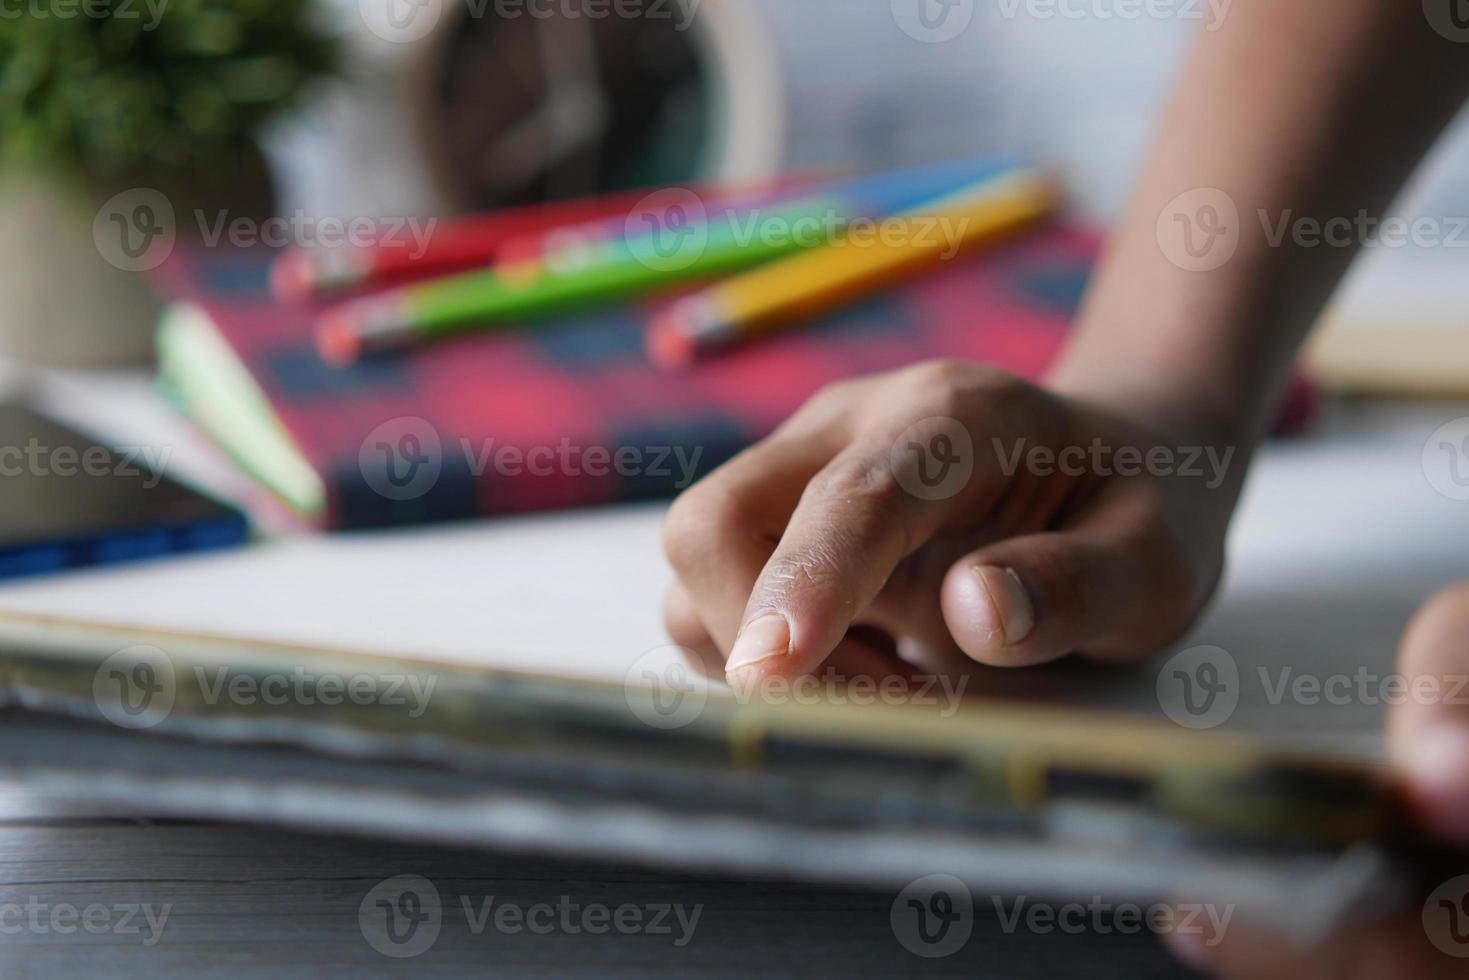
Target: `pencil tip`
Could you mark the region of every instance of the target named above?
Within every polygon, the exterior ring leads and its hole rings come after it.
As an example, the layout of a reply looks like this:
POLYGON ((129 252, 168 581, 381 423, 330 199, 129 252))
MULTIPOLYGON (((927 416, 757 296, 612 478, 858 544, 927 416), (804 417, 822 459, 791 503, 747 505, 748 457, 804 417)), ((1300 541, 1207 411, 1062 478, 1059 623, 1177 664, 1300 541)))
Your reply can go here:
POLYGON ((645 339, 647 354, 655 366, 666 371, 678 371, 687 368, 695 359, 697 348, 695 341, 682 327, 683 318, 677 305, 654 317, 648 326, 645 339))
POLYGON ((323 315, 319 322, 316 337, 316 346, 319 354, 326 363, 339 367, 350 366, 359 360, 362 350, 362 343, 355 319, 348 310, 335 310, 323 315))
POLYGON ((269 273, 269 285, 272 297, 282 304, 296 304, 308 299, 312 293, 314 276, 312 257, 304 251, 292 250, 279 255, 271 265, 269 273))

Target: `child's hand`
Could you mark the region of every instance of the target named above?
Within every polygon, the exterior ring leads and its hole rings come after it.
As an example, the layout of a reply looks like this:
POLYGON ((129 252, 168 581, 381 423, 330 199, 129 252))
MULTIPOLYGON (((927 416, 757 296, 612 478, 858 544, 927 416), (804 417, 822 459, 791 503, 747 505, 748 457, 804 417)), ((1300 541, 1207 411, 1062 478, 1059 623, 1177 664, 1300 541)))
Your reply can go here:
POLYGON ((829 657, 840 672, 871 674, 898 668, 898 662, 845 635, 852 625, 874 626, 895 638, 907 659, 923 661, 957 650, 982 663, 1017 667, 1051 660, 1072 652, 1115 661, 1153 652, 1188 628, 1218 582, 1224 533, 1246 455, 1141 419, 1109 414, 980 365, 945 360, 833 386, 818 394, 778 431, 693 487, 674 504, 665 525, 665 547, 678 576, 666 610, 670 634, 684 647, 726 654, 730 683, 747 692, 769 677, 791 678, 814 670, 829 657))
MULTIPOLYGON (((1204 936, 1197 933, 1168 933, 1168 942, 1184 960, 1222 976, 1297 980, 1396 977, 1410 978, 1463 977, 1469 958, 1469 876, 1454 877, 1461 869, 1447 869, 1426 902, 1409 908, 1395 918, 1375 925, 1357 925, 1311 949, 1300 948, 1264 927, 1235 918, 1222 936, 1204 936)), ((1403 639, 1398 668, 1409 689, 1443 692, 1440 697, 1408 700, 1392 709, 1389 732, 1393 755, 1426 831, 1461 849, 1469 851, 1469 707, 1462 696, 1460 679, 1469 673, 1469 582, 1438 595, 1421 609, 1403 639), (1433 678, 1434 684, 1420 685, 1417 678, 1433 678)))

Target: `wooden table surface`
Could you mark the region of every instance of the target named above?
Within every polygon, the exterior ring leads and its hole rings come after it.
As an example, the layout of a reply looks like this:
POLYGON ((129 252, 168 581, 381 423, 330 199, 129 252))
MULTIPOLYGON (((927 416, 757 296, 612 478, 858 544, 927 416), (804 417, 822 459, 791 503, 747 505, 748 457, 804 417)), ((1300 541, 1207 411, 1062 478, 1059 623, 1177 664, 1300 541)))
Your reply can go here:
POLYGON ((896 895, 655 874, 633 869, 286 832, 265 828, 112 816, 0 786, 0 976, 10 978, 225 976, 361 977, 381 975, 535 977, 766 976, 1187 977, 1149 933, 1008 930, 989 898, 975 894, 972 935, 954 954, 922 959, 900 943, 890 918, 896 895), (436 940, 418 955, 396 959, 375 951, 360 911, 369 892, 383 880, 401 875, 421 876, 431 882, 441 901, 441 927, 436 940), (682 905, 688 929, 670 911, 655 930, 590 934, 580 926, 584 909, 630 905, 650 924, 661 906, 682 905), (488 907, 551 905, 558 918, 536 918, 542 934, 480 918, 488 907), (155 930, 141 909, 152 907, 155 930))

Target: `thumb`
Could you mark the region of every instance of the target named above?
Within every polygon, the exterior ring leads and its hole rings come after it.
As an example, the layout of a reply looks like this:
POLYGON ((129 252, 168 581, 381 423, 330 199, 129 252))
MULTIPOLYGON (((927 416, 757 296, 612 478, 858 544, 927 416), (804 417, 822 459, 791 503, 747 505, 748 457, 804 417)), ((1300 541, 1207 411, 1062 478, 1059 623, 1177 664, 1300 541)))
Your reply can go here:
POLYGON ((1426 824, 1450 842, 1469 845, 1469 583, 1463 583, 1438 594, 1418 610, 1403 638, 1398 661, 1406 696, 1393 708, 1390 720, 1390 738, 1393 757, 1407 775, 1410 797, 1426 824))
POLYGON ((1139 658, 1160 649, 1185 629, 1197 611, 1203 594, 1180 552, 1171 545, 1167 534, 1148 521, 1132 527, 1040 533, 997 542, 966 555, 951 566, 942 585, 941 599, 945 620, 957 645, 976 661, 997 666, 1025 666, 1053 660, 1073 652, 1104 660, 1121 661, 1139 658))

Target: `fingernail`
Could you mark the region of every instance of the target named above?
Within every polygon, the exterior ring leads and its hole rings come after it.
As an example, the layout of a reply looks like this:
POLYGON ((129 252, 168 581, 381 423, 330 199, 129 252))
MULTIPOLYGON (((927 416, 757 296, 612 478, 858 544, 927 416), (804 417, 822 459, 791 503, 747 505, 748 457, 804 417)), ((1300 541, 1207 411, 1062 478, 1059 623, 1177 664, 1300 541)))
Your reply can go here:
POLYGON ((1032 631, 1035 624, 1034 609, 1027 591, 1015 570, 993 566, 974 566, 973 571, 981 585, 988 601, 981 604, 980 619, 980 630, 988 630, 992 640, 1011 646, 1023 641, 1032 631))
POLYGON ((1412 784, 1414 797, 1423 808, 1425 817, 1433 828, 1453 841, 1469 843, 1469 725, 1440 723, 1410 737, 1406 761, 1412 784))
POLYGON ((738 635, 726 665, 726 675, 732 675, 778 657, 788 656, 791 651, 791 632, 786 618, 778 613, 769 613, 747 624, 738 635))

